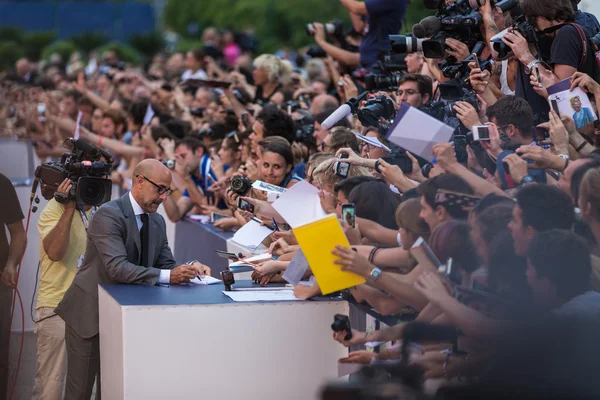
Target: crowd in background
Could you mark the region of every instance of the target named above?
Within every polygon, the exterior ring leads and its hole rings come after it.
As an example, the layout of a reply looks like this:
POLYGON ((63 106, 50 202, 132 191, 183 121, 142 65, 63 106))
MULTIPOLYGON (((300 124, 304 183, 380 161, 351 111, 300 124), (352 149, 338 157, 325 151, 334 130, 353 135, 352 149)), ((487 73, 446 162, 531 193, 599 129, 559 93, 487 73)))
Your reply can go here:
MULTIPOLYGON (((90 57, 86 64, 75 56, 68 60, 53 59, 44 66, 22 59, 3 76, 0 97, 0 136, 32 141, 40 161, 60 160, 65 139, 75 136, 107 150, 116 159, 109 178, 125 193, 131 189, 135 165, 147 158, 159 159, 172 170, 172 193, 163 203, 168 218, 175 223, 190 214, 224 214, 214 225, 224 230, 237 230, 256 217, 268 225, 279 218, 263 192, 251 189, 243 198, 254 205, 255 213, 237 208, 240 195, 230 188, 232 179, 241 176, 288 189, 303 180, 318 188, 323 210, 341 217, 342 204, 354 204, 357 222, 340 221, 352 248, 332 248, 342 268, 367 278, 367 283, 347 290, 357 303, 366 303, 383 315, 414 315, 417 321, 454 326, 460 334, 459 352, 446 342, 422 346, 412 363, 423 370, 425 378, 480 378, 486 385, 524 392, 597 395, 593 365, 598 350, 590 348, 588 360, 582 347, 595 345, 600 311, 600 133, 596 120, 575 121, 580 116, 557 113, 549 104, 547 87, 571 76, 571 87, 586 91, 598 116, 600 95, 595 52, 585 50, 574 21, 596 34, 600 31, 594 17, 577 10, 577 3, 566 0, 520 0, 528 20, 544 38, 536 55, 518 30, 508 31, 503 40, 513 51, 511 58, 493 61, 488 70, 471 61, 466 80, 478 104, 460 100, 450 105, 456 125, 470 132, 473 126, 488 126, 490 140, 468 142, 465 160, 455 142, 433 144, 433 164, 385 139, 395 115, 379 119, 374 126, 365 126, 354 114, 325 129, 321 125, 340 105, 367 91, 367 73, 381 74, 378 50, 390 48, 389 34, 398 34, 407 1, 343 0, 354 24, 342 42, 317 21, 312 26, 314 38, 324 57, 313 57, 300 51, 292 60, 280 55, 251 53, 247 44, 237 43, 234 32, 207 28, 203 33, 204 46, 187 53, 166 53, 155 56, 146 66, 125 65, 114 51, 90 57), (453 265, 446 275, 418 250, 421 237, 442 265, 453 265), (349 165, 346 179, 335 173, 342 154, 349 165)), ((373 87, 361 107, 383 95, 398 109, 404 104, 423 109, 439 99, 439 85, 447 80, 435 60, 418 51, 404 54, 393 87, 373 87)), ((274 232, 265 244, 279 259, 255 265, 254 277, 263 285, 278 281, 299 248, 293 231, 280 219, 281 231, 274 232)), ((403 339, 404 323, 377 331, 334 334, 334 339, 348 347, 403 339)), ((485 41, 514 23, 508 14, 503 14, 489 3, 479 7, 485 41)), ((400 351, 394 349, 379 353, 355 350, 342 362, 370 364, 401 358, 400 351)), ((446 55, 463 61, 473 49, 452 37, 445 39, 446 55)), ((320 295, 318 284, 296 286, 296 297, 309 298, 320 295)), ((494 60, 495 54, 488 44, 480 58, 494 60)), ((59 289, 54 300, 39 307, 55 307, 60 299, 59 289)), ((11 284, 11 269, 6 268, 2 280, 11 284)))

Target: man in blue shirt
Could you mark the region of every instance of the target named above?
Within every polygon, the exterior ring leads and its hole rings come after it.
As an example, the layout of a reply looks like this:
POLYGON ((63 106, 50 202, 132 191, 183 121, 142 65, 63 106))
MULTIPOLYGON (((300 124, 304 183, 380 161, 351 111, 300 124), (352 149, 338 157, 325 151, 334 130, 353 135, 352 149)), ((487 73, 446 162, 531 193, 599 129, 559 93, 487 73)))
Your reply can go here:
POLYGON ((176 222, 183 218, 195 205, 202 205, 207 191, 212 186, 212 182, 217 180, 216 176, 211 169, 211 159, 203 145, 198 139, 191 137, 187 137, 178 141, 175 146, 175 166, 173 174, 177 174, 181 177, 185 184, 185 189, 181 197, 176 202, 170 195, 164 203, 166 214, 172 222, 176 222))
POLYGON ((407 0, 365 0, 363 3, 355 0, 340 0, 342 4, 353 14, 366 17, 366 25, 364 31, 364 35, 359 49, 361 65, 368 67, 374 64, 378 61, 380 54, 388 51, 390 48, 389 34, 398 34, 401 28, 407 4, 407 0))

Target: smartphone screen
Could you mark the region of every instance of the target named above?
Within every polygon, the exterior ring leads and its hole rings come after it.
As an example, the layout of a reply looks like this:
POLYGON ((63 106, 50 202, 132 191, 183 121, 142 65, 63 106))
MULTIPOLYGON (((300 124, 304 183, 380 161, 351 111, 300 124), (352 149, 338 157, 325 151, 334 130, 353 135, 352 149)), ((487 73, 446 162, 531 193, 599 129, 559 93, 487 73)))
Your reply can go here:
POLYGON ((552 99, 551 102, 552 109, 560 116, 560 112, 558 107, 558 103, 556 99, 552 99))
POLYGON ((240 197, 238 200, 238 207, 240 210, 247 211, 251 213, 254 213, 254 206, 250 203, 248 201, 244 200, 240 197))
POLYGON ((46 110, 46 106, 44 103, 39 103, 37 106, 38 116, 39 122, 40 120, 42 122, 46 120, 45 116, 46 110))
POLYGON ((239 261, 239 257, 233 253, 225 252, 226 251, 215 250, 215 251, 219 257, 227 259, 236 262, 234 261, 239 261))
POLYGON ((456 157, 458 162, 462 164, 467 164, 468 160, 468 155, 466 147, 467 147, 467 137, 464 135, 454 135, 454 145, 456 157))
POLYGON ((342 204, 342 220, 349 224, 353 228, 355 228, 355 204, 352 203, 342 204))
POLYGON ((214 222, 224 218, 228 218, 228 216, 213 212, 211 212, 211 223, 215 223, 214 222))
POLYGON ((479 59, 476 53, 473 53, 472 55, 474 63, 475 63, 477 69, 481 68, 480 67, 479 59))

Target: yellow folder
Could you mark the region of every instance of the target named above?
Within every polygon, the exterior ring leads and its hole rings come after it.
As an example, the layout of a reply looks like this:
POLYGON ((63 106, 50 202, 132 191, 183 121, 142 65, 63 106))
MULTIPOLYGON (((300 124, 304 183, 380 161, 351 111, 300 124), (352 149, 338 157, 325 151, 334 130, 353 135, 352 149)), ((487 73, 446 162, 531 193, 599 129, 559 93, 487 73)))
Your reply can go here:
POLYGON ((367 282, 364 278, 352 272, 342 271, 340 265, 333 263, 338 257, 330 253, 338 245, 351 247, 336 216, 332 214, 311 223, 298 227, 293 230, 295 236, 307 260, 323 294, 327 294, 367 282))

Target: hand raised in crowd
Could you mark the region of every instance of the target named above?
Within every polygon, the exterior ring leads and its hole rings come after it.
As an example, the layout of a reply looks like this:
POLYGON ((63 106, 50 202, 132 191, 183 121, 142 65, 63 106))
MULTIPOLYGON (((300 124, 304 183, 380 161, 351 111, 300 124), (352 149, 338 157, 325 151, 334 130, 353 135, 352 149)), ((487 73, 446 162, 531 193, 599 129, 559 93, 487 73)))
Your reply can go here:
POLYGON ((406 151, 406 154, 411 161, 412 165, 412 170, 410 173, 406 173, 406 176, 414 181, 421 183, 427 180, 423 174, 419 162, 410 152, 406 151))
POLYGON ((350 352, 347 357, 339 359, 339 362, 345 364, 362 364, 367 365, 371 363, 374 358, 376 358, 376 354, 371 351, 361 350, 359 351, 350 352))
POLYGON ((183 264, 179 266, 172 269, 170 273, 170 283, 176 285, 184 283, 188 283, 192 279, 198 276, 198 269, 192 265, 183 264))
POLYGON ((318 22, 314 22, 313 25, 314 32, 313 34, 315 41, 315 42, 320 43, 318 42, 326 41, 326 32, 324 24, 318 22))
POLYGON ((415 288, 431 302, 435 304, 440 304, 449 298, 451 298, 451 296, 438 274, 433 272, 425 272, 418 277, 414 285, 415 288))
POLYGON ((457 117, 467 129, 471 130, 473 126, 481 125, 480 119, 476 109, 468 102, 459 101, 455 104, 454 108, 457 117))
POLYGON ((529 168, 536 169, 551 169, 560 171, 564 170, 567 161, 557 155, 553 154, 551 150, 548 150, 536 145, 528 145, 526 146, 522 146, 516 149, 516 153, 520 155, 523 159, 527 159, 533 161, 533 163, 528 165, 529 168))
POLYGON ((404 192, 416 186, 408 180, 399 166, 390 164, 383 159, 379 159, 379 169, 386 182, 396 187, 399 191, 404 192))
POLYGON ((247 161, 245 164, 246 167, 245 174, 251 181, 255 181, 260 179, 260 173, 257 165, 251 161, 247 161))
POLYGON ((530 83, 536 93, 544 98, 548 98, 549 95, 547 91, 548 87, 553 85, 558 82, 558 81, 552 70, 549 70, 538 64, 537 68, 540 74, 541 84, 537 78, 537 73, 534 67, 530 73, 530 83))
POLYGON ((335 264, 342 265, 341 270, 353 272, 364 277, 369 277, 371 272, 375 267, 373 264, 369 262, 367 258, 361 255, 349 248, 339 245, 336 246, 331 253, 339 258, 334 261, 335 264))
POLYGON ((469 56, 470 54, 468 46, 461 42, 453 38, 446 38, 445 45, 450 48, 446 50, 447 55, 456 57, 455 58, 460 61, 463 60, 469 56))
POLYGON ((510 47, 514 54, 516 58, 524 64, 528 64, 533 58, 527 40, 523 37, 519 31, 511 28, 506 33, 503 37, 502 40, 506 45, 510 47))
POLYGON ((524 177, 528 175, 528 166, 527 162, 516 154, 510 154, 502 160, 509 166, 509 173, 513 180, 517 185, 521 184, 524 177))
POLYGON ((346 341, 345 339, 347 331, 333 332, 333 339, 337 341, 346 347, 350 347, 352 345, 358 345, 366 343, 365 340, 367 336, 367 332, 361 332, 355 329, 351 329, 352 337, 350 340, 346 341))
POLYGON ((586 74, 582 72, 577 72, 572 76, 572 80, 570 90, 572 91, 574 88, 579 87, 587 93, 592 94, 600 94, 600 83, 596 82, 593 78, 586 74))
POLYGON ((175 147, 175 141, 172 139, 168 138, 164 137, 166 138, 159 138, 158 143, 163 150, 163 151, 165 158, 170 159, 174 159, 175 157, 174 153, 175 147))
POLYGON ((341 148, 335 153, 336 157, 338 157, 343 154, 349 155, 347 159, 346 157, 343 161, 349 164, 356 165, 361 165, 364 161, 365 160, 358 155, 350 148, 341 148))
POLYGON ((564 124, 554 110, 551 110, 549 114, 549 122, 538 125, 538 127, 548 129, 551 141, 557 154, 568 154, 569 148, 569 136, 564 124))
POLYGON ((336 213, 336 210, 338 202, 337 198, 335 195, 324 190, 320 190, 319 195, 321 206, 326 213, 336 213))
POLYGON ((489 122, 484 125, 488 126, 490 137, 490 141, 482 141, 480 142, 483 148, 491 155, 495 158, 497 158, 503 150, 502 149, 502 142, 499 131, 496 125, 490 122, 489 122))
POLYGON ((362 245, 362 237, 357 223, 355 223, 355 227, 353 227, 346 222, 342 219, 339 219, 345 234, 348 240, 351 245, 362 245))
POLYGON ((349 99, 357 97, 359 93, 358 89, 352 78, 347 74, 340 79, 343 83, 343 89, 344 97, 346 101, 349 99))
POLYGON ((481 70, 480 68, 476 68, 475 62, 472 62, 468 64, 471 69, 469 78, 471 85, 473 89, 476 93, 481 94, 486 91, 488 87, 491 74, 488 70, 481 70))
POLYGON ((436 160, 436 164, 443 168, 445 168, 453 164, 457 163, 454 147, 451 143, 436 143, 432 148, 432 152, 436 160))

